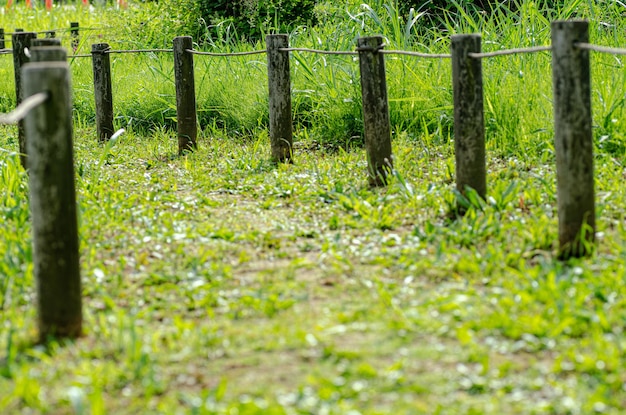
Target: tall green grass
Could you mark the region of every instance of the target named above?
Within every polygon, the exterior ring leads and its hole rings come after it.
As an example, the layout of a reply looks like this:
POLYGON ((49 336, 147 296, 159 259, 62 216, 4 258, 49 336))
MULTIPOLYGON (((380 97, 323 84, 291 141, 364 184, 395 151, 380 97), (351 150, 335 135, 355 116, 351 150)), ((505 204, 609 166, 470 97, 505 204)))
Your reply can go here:
MULTIPOLYGON (((331 50, 354 50, 357 37, 376 34, 383 35, 388 49, 414 50, 443 54, 449 52, 449 36, 456 33, 482 33, 484 51, 550 44, 550 20, 576 17, 591 19, 591 41, 604 45, 617 46, 624 43, 622 13, 624 8, 617 3, 572 1, 557 9, 547 9, 539 3, 524 1, 509 7, 501 6, 489 14, 477 13, 475 9, 457 4, 456 8, 441 14, 433 26, 433 16, 412 9, 405 15, 399 14, 393 3, 378 2, 368 5, 322 3, 318 8, 318 26, 295 28, 290 35, 291 46, 331 50)), ((542 154, 549 150, 552 127, 550 54, 542 53, 489 59, 483 62, 485 86, 485 120, 489 145, 497 154, 521 156, 542 154)), ((330 56, 296 52, 292 54, 292 80, 294 117, 297 139, 310 140, 333 148, 361 143, 363 134, 358 67, 355 57, 330 56)), ((240 57, 195 57, 199 120, 202 128, 216 128, 237 136, 251 137, 267 128, 267 89, 265 56, 240 57)), ((450 64, 448 60, 386 55, 387 78, 392 128, 396 134, 405 133, 417 140, 424 139, 449 140, 452 132, 452 101, 450 64)), ((122 127, 136 127, 145 132, 163 125, 171 128, 175 122, 172 59, 168 54, 147 54, 142 56, 112 55, 114 102, 117 123, 122 127)), ((42 10, 28 11, 19 7, 0 16, 0 26, 22 26, 33 31, 68 26, 70 21, 79 21, 84 29, 81 52, 89 52, 91 42, 108 42, 115 48, 168 47, 170 40, 151 41, 127 28, 145 21, 163 11, 152 5, 127 11, 105 9, 94 12, 77 8, 55 9, 51 14, 42 10)), ((594 54, 593 76, 594 88, 594 113, 603 130, 602 149, 619 149, 621 138, 611 132, 623 108, 620 59, 594 54)), ((92 86, 88 59, 72 61, 75 90, 76 116, 89 123, 95 119, 90 94, 92 86)), ((227 23, 208 44, 207 50, 218 52, 244 51, 264 49, 263 43, 241 43, 227 23)), ((2 56, 7 63, 1 66, 0 109, 6 112, 13 104, 10 56, 2 56)))

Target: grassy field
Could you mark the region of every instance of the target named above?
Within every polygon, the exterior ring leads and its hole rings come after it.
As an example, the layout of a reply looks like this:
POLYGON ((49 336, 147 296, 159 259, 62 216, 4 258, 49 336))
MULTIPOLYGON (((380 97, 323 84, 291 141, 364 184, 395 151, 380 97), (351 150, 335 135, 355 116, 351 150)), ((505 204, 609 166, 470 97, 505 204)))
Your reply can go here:
MULTIPOLYGON (((396 170, 387 189, 368 188, 365 155, 361 148, 360 101, 357 66, 350 58, 295 54, 292 62, 296 135, 295 164, 275 166, 269 162, 265 58, 196 59, 196 83, 202 129, 197 153, 177 158, 176 134, 169 127, 175 118, 171 58, 166 55, 116 56, 113 61, 116 125, 129 131, 107 147, 96 144, 89 59, 72 61, 75 115, 75 157, 84 295, 85 335, 77 341, 37 345, 27 175, 19 165, 15 127, 0 127, 0 407, 1 414, 620 414, 626 412, 626 275, 624 74, 622 58, 595 54, 592 61, 598 245, 591 259, 557 261, 556 179, 552 134, 550 55, 544 53, 493 59, 484 62, 489 197, 460 217, 449 216, 455 202, 450 62, 389 56, 387 66, 396 170)), ((517 19, 497 14, 486 21, 464 16, 419 39, 390 24, 396 20, 364 8, 358 17, 291 36, 292 45, 342 50, 352 48, 355 33, 384 33, 390 47, 438 52, 447 51, 450 33, 482 32, 485 50, 549 44, 549 17, 526 2, 517 19)), ((579 1, 559 15, 590 17, 592 42, 608 46, 626 46, 622 20, 617 11, 579 1)), ((78 10, 38 17, 32 31, 80 20, 82 28, 97 24, 105 14, 122 25, 127 12, 78 10)), ((5 112, 14 104, 10 57, 0 56, 0 106, 5 112)), ((27 22, 27 13, 0 17, 0 27, 27 22)), ((263 45, 222 43, 215 46, 219 50, 249 50, 263 45)))

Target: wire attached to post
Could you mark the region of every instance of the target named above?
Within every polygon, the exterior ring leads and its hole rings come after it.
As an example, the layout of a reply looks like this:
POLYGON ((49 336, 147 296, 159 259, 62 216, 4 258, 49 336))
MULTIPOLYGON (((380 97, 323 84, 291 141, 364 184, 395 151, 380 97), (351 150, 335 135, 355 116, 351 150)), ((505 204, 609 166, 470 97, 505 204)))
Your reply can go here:
POLYGON ((14 110, 6 114, 0 114, 0 124, 9 125, 15 125, 26 117, 26 116, 31 110, 45 102, 48 99, 49 95, 47 92, 41 92, 24 99, 14 110))

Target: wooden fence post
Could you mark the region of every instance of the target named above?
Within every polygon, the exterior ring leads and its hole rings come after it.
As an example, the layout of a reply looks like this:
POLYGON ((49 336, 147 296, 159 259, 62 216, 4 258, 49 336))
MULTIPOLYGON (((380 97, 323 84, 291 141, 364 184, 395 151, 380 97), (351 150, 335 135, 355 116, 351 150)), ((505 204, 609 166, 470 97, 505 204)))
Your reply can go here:
POLYGON ((197 149, 197 123, 194 74, 193 54, 186 51, 194 48, 191 36, 176 37, 173 41, 175 82, 176 92, 177 116, 178 147, 180 154, 197 149))
MULTIPOLYGON (((22 102, 23 95, 22 90, 22 84, 21 69, 23 65, 29 61, 26 51, 30 46, 31 41, 36 38, 36 33, 30 32, 16 32, 12 36, 12 44, 14 68, 15 85, 16 93, 16 106, 22 102)), ((18 124, 18 137, 21 165, 25 168, 27 168, 27 154, 26 137, 24 131, 24 122, 20 121, 18 124)))
POLYGON ((77 50, 79 46, 79 23, 77 22, 71 22, 70 25, 71 47, 74 54, 77 50))
POLYGON ((556 21, 552 23, 552 55, 555 145, 557 169, 557 186, 560 257, 564 259, 588 255, 594 251, 595 231, 595 205, 590 74, 589 51, 577 48, 576 43, 585 43, 589 42, 588 22, 580 20, 573 21, 556 21))
POLYGON ((56 38, 56 32, 54 31, 48 31, 44 32, 45 39, 52 39, 56 38))
POLYGON ((0 49, 5 49, 6 45, 5 44, 5 32, 4 28, 0 28, 0 49))
POLYGON ((50 38, 46 37, 48 38, 43 38, 33 39, 31 42, 30 46, 33 47, 45 47, 56 46, 60 47, 61 45, 61 40, 57 38, 50 38))
POLYGON ((92 60, 94 83, 94 91, 96 116, 97 136, 100 143, 107 142, 114 133, 113 120, 113 104, 111 78, 110 58, 107 52, 110 48, 107 43, 92 44, 92 60))
POLYGON ((63 61, 67 61, 67 53, 66 49, 59 46, 33 46, 30 50, 31 55, 30 62, 42 62, 63 61))
POLYGON ((266 35, 267 60, 268 65, 269 105, 269 129, 271 148, 271 158, 273 162, 292 162, 293 158, 292 106, 291 101, 290 70, 289 53, 278 49, 289 47, 288 36, 284 34, 266 35))
POLYGON ((465 196, 467 187, 474 189, 481 198, 485 199, 487 190, 486 179, 485 141, 483 98, 482 63, 481 59, 471 58, 468 53, 481 53, 481 37, 478 33, 468 35, 452 35, 451 40, 451 47, 454 103, 454 132, 456 175, 456 189, 465 196))
POLYGON ((383 54, 378 53, 384 46, 382 36, 358 38, 358 48, 360 67, 365 144, 367 154, 369 182, 371 186, 383 186, 387 184, 387 178, 393 167, 389 113, 384 58, 383 54))
POLYGON ((23 72, 25 97, 43 92, 48 94, 48 99, 42 104, 29 112, 25 119, 25 130, 28 137, 30 204, 33 234, 33 260, 37 289, 38 321, 40 341, 44 342, 50 337, 79 337, 82 330, 82 310, 78 239, 73 161, 72 132, 72 114, 69 66, 64 62, 41 62, 24 65, 23 72))

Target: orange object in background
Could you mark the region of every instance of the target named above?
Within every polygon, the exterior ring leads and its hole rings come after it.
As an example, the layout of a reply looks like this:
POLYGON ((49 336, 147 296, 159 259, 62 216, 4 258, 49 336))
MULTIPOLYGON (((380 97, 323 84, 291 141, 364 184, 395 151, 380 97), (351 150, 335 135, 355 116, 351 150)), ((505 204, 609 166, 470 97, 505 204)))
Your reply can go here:
POLYGON ((127 8, 128 5, 126 0, 118 0, 118 4, 119 8, 123 8, 123 9, 127 8))
POLYGON ((83 7, 84 6, 88 6, 89 4, 88 0, 82 0, 83 7))
POLYGON ((26 0, 26 7, 28 8, 32 8, 32 4, 31 0, 26 0))
POLYGON ((53 6, 53 0, 45 0, 45 6, 46 10, 51 10, 53 6))
POLYGON ((6 7, 7 9, 11 7, 13 3, 13 0, 8 0, 6 7))

